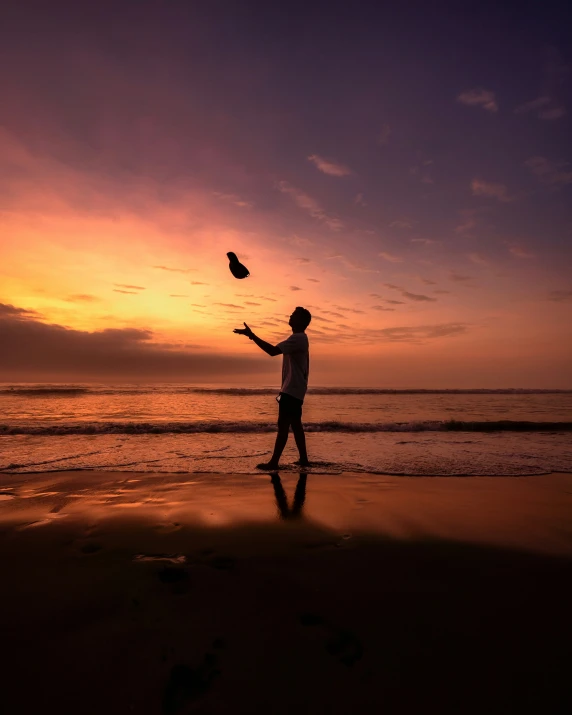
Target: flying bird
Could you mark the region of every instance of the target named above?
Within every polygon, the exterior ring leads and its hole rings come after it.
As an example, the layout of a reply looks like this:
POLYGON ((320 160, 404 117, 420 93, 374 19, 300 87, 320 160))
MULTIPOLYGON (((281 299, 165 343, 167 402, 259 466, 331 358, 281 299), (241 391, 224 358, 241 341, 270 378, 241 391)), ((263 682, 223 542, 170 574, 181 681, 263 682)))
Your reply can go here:
POLYGON ((248 270, 244 265, 240 263, 235 253, 231 252, 228 252, 227 255, 229 259, 229 267, 231 272, 235 278, 239 279, 243 279, 249 276, 250 274, 248 270))

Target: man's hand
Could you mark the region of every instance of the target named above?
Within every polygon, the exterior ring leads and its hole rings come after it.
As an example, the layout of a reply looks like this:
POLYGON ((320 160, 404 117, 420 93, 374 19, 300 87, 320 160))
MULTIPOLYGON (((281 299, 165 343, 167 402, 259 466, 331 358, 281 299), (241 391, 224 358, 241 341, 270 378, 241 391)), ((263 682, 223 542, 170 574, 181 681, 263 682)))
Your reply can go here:
POLYGON ((242 335, 245 335, 250 338, 253 334, 253 332, 248 325, 245 322, 243 323, 245 327, 244 329, 234 329, 234 333, 242 335))

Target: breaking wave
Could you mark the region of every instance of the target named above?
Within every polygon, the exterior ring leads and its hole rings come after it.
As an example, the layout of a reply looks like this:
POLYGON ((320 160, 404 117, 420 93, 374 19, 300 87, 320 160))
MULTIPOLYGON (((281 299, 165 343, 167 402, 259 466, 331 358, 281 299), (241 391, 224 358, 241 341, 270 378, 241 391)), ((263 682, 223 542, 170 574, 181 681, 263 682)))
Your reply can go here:
MULTIPOLYGON (((234 421, 217 421, 180 422, 93 422, 46 424, 22 424, 18 425, 0 424, 0 435, 43 435, 130 434, 164 434, 179 433, 190 434, 213 433, 261 433, 276 431, 276 422, 234 421)), ((305 423, 304 427, 307 432, 336 432, 359 433, 448 431, 491 432, 501 431, 506 432, 553 432, 572 431, 572 422, 544 422, 504 420, 496 421, 449 421, 427 421, 372 423, 363 423, 330 421, 305 423)))

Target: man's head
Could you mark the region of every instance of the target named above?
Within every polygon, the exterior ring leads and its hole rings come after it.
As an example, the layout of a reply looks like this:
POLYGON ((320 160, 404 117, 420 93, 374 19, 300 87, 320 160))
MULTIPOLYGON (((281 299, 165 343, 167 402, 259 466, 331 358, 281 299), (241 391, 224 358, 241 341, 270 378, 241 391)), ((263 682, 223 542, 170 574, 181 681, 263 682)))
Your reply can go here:
POLYGON ((291 315, 289 320, 289 324, 294 332, 299 332, 303 331, 307 328, 311 321, 311 316, 310 312, 306 309, 302 307, 298 306, 291 315))

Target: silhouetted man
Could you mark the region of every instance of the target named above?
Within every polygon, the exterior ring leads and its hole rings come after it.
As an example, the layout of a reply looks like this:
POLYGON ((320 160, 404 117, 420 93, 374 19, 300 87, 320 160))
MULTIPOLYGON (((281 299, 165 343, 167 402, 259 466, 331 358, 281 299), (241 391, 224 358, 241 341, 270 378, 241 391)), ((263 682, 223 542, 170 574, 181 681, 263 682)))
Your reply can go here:
POLYGON ((283 355, 282 382, 280 393, 277 397, 279 403, 278 432, 273 453, 270 462, 256 465, 260 469, 277 469, 279 461, 287 441, 290 425, 293 431, 300 458, 298 463, 302 466, 309 466, 304 431, 302 424, 302 407, 307 388, 309 369, 309 342, 305 331, 311 320, 311 313, 303 307, 297 307, 288 320, 292 330, 292 336, 274 346, 257 337, 245 322, 245 329, 234 329, 235 333, 245 335, 255 342, 261 349, 271 356, 283 355))

